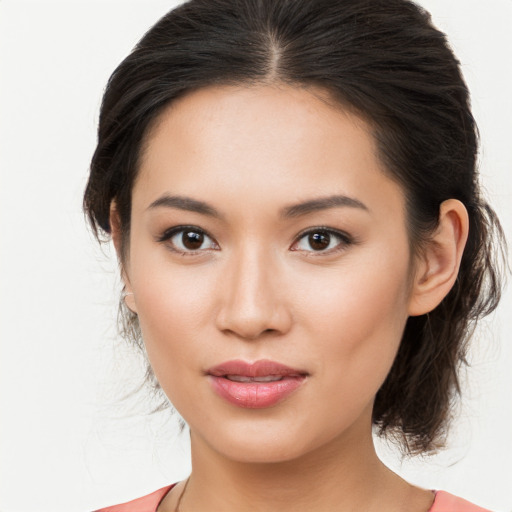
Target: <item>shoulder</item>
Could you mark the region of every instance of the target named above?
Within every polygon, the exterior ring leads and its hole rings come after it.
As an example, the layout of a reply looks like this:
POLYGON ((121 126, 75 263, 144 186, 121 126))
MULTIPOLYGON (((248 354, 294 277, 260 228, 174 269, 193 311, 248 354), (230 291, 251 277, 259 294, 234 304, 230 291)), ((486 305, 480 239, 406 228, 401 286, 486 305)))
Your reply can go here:
POLYGON ((122 504, 111 506, 97 510, 96 512, 156 512, 157 507, 165 496, 172 488, 176 484, 173 484, 157 490, 150 494, 122 504))
POLYGON ((491 512, 486 509, 480 507, 444 491, 438 491, 436 494, 434 503, 429 512, 491 512))

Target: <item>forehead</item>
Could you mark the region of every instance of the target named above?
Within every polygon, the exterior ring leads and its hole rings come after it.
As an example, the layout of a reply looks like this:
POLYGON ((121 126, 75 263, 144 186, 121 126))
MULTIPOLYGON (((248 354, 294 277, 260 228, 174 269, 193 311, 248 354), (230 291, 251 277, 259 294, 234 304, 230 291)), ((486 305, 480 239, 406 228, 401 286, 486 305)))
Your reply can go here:
POLYGON ((239 86, 211 86, 188 92, 176 100, 159 116, 148 132, 142 162, 155 154, 155 147, 164 143, 177 145, 193 141, 196 152, 206 148, 212 157, 218 153, 225 155, 228 148, 243 147, 246 151, 257 146, 260 150, 260 160, 264 155, 261 151, 269 152, 277 146, 273 143, 279 135, 280 154, 293 145, 297 155, 305 142, 309 141, 308 148, 313 149, 325 149, 341 139, 358 138, 360 143, 365 142, 369 153, 374 151, 373 139, 369 125, 358 116, 334 101, 327 91, 315 87, 302 88, 281 84, 271 85, 239 86))
POLYGON ((369 125, 357 115, 333 103, 322 89, 300 88, 284 85, 261 85, 247 87, 221 86, 209 87, 190 92, 170 105, 160 116, 148 134, 134 193, 134 201, 141 198, 148 204, 155 200, 158 194, 179 192, 191 196, 216 194, 221 201, 246 194, 249 205, 254 195, 260 200, 301 200, 303 196, 328 195, 335 193, 370 196, 372 192, 388 190, 400 199, 401 191, 384 173, 369 125))

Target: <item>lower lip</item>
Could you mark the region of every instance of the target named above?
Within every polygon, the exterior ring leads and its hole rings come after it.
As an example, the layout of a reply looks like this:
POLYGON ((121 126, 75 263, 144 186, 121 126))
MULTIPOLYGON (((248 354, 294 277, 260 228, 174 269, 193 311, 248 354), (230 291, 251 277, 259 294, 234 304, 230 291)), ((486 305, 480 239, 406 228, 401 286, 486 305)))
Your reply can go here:
POLYGON ((272 382, 236 382, 223 377, 219 377, 210 375, 209 380, 215 392, 220 396, 230 403, 239 407, 257 409, 270 407, 280 402, 300 387, 305 380, 305 376, 297 377, 285 377, 281 380, 272 382))

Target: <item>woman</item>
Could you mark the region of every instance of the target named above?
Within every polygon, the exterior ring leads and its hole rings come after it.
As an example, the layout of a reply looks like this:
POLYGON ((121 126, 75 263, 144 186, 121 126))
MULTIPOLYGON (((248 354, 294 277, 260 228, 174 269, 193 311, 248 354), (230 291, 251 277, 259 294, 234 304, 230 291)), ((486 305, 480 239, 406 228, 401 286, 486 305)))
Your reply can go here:
POLYGON ((442 445, 458 383, 457 374, 474 321, 495 309, 501 292, 491 242, 502 237, 499 222, 480 194, 475 166, 477 138, 466 86, 443 34, 433 27, 427 13, 406 0, 234 0, 192 0, 166 15, 146 35, 111 76, 102 105, 97 146, 84 199, 85 209, 97 234, 111 234, 121 265, 126 328, 147 353, 151 376, 190 426, 193 469, 189 479, 140 499, 104 511, 331 511, 335 510, 460 512, 484 510, 446 493, 417 488, 394 474, 376 457, 371 431, 399 439, 410 454, 430 453, 442 445))

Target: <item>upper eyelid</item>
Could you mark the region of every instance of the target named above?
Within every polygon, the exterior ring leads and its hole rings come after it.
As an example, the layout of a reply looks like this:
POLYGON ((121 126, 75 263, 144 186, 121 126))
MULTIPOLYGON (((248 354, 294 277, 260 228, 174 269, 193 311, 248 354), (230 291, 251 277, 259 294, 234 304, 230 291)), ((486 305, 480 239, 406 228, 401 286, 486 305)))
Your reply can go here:
POLYGON ((308 228, 302 231, 297 235, 295 241, 299 240, 305 236, 312 233, 319 232, 324 232, 335 235, 339 237, 348 241, 352 241, 353 237, 347 233, 343 231, 323 226, 316 226, 318 227, 308 228))
POLYGON ((155 240, 159 243, 167 243, 169 250, 177 254, 184 256, 193 256, 219 249, 213 248, 190 250, 184 250, 176 246, 172 243, 170 241, 175 235, 188 230, 202 233, 211 240, 216 247, 220 248, 218 242, 205 230, 197 226, 187 225, 179 225, 166 229, 161 235, 156 237, 155 240))
POLYGON ((299 252, 308 258, 326 258, 343 252, 348 249, 348 247, 357 243, 357 241, 351 236, 345 232, 330 228, 313 228, 302 232, 302 234, 298 235, 289 250, 293 252, 299 252), (338 238, 338 243, 332 248, 325 250, 311 250, 295 248, 305 236, 317 232, 315 233, 321 232, 328 233, 338 238))
POLYGON ((162 234, 157 236, 157 241, 163 241, 167 240, 176 234, 182 232, 186 230, 195 231, 203 233, 211 239, 217 243, 215 239, 209 232, 204 229, 197 226, 191 225, 181 225, 175 226, 164 230, 162 234))

